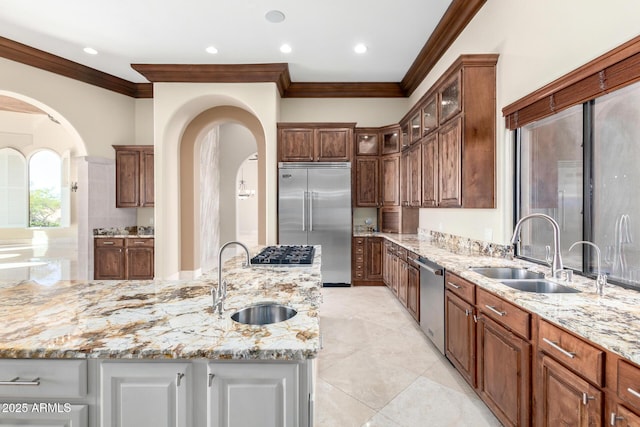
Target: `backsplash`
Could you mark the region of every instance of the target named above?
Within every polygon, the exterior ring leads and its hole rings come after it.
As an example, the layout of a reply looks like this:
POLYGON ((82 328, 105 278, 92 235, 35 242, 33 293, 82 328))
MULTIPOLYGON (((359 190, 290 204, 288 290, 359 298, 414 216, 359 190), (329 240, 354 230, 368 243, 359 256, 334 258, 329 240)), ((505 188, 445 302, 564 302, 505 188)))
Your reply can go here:
POLYGON ((421 228, 418 228, 418 235, 429 237, 432 243, 437 246, 455 253, 466 253, 499 258, 513 259, 513 245, 504 245, 472 239, 469 238, 421 228))
POLYGON ((128 226, 126 227, 117 227, 99 228, 93 229, 93 235, 109 236, 122 235, 154 235, 154 226, 128 226))

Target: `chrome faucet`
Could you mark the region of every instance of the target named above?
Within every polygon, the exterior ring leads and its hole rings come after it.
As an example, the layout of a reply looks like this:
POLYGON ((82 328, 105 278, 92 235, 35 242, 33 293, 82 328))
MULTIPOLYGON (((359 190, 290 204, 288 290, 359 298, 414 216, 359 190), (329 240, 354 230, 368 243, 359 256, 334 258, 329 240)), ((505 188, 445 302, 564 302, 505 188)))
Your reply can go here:
POLYGON ((236 241, 230 241, 221 246, 218 253, 218 288, 212 288, 213 309, 214 313, 218 309, 219 316, 223 314, 224 308, 224 301, 226 300, 227 290, 226 282, 223 279, 223 275, 222 254, 227 247, 233 244, 239 245, 244 249, 246 256, 246 261, 243 265, 244 269, 250 265, 250 257, 248 247, 240 242, 236 241))
POLYGON ((513 235, 511 241, 512 245, 518 243, 520 239, 520 230, 523 222, 533 218, 542 218, 550 222, 553 228, 553 239, 554 253, 551 265, 552 273, 552 277, 556 278, 558 273, 562 274, 564 269, 561 256, 560 239, 560 228, 555 219, 545 214, 538 213, 534 213, 525 216, 520 219, 515 226, 513 235))
POLYGON ((597 272, 596 287, 596 291, 601 297, 604 293, 604 288, 607 283, 607 276, 601 273, 601 252, 599 247, 595 244, 591 242, 587 241, 576 241, 570 246, 569 251, 578 244, 584 244, 589 245, 595 248, 597 256, 597 272))

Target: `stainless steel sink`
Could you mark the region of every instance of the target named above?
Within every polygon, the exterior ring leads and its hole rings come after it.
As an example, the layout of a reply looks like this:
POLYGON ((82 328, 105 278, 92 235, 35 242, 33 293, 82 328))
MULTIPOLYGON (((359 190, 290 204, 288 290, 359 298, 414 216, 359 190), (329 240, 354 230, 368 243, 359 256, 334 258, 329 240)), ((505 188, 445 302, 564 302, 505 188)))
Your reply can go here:
POLYGON ((534 272, 523 268, 513 267, 476 267, 470 269, 473 271, 493 279, 505 280, 518 279, 542 279, 545 275, 542 273, 534 272))
POLYGON ((535 280, 502 280, 501 283, 518 290, 526 292, 539 293, 579 293, 580 291, 570 287, 542 279, 535 280))
POLYGON ((297 311, 287 306, 275 303, 263 303, 246 307, 234 313, 230 318, 238 323, 254 325, 262 325, 275 323, 285 321, 294 317, 297 313, 297 311))

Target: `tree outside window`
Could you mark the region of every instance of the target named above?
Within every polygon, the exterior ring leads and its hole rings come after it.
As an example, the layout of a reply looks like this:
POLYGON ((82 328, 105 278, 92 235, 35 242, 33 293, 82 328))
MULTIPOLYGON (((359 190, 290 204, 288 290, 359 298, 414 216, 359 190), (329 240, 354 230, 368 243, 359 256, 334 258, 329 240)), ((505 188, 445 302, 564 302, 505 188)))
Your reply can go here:
POLYGON ((29 227, 60 227, 61 223, 61 206, 62 202, 61 193, 61 159, 59 155, 49 150, 43 150, 34 154, 29 161, 29 227))

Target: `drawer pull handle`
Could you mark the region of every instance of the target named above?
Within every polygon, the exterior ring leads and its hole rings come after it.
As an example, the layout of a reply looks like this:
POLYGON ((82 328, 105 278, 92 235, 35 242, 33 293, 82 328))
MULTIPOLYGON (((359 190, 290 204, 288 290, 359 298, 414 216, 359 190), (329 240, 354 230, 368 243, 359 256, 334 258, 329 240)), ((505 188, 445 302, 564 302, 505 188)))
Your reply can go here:
POLYGON ((20 377, 16 377, 12 379, 7 381, 0 381, 0 385, 5 385, 10 386, 8 385, 25 386, 39 386, 40 384, 40 379, 41 378, 37 377, 32 380, 20 380, 20 377))
POLYGON ((215 378, 215 374, 210 373, 209 375, 208 373, 208 386, 211 387, 214 379, 215 378))
POLYGON ((617 423, 617 421, 623 421, 625 417, 619 416, 614 412, 611 413, 610 422, 610 426, 615 426, 617 423))
POLYGON ((144 244, 147 242, 141 241, 135 241, 134 244, 144 244))
POLYGON ((634 396, 634 397, 639 398, 640 398, 640 392, 637 391, 631 388, 629 388, 626 390, 634 396))
POLYGON ((180 387, 182 378, 184 378, 185 374, 183 373, 177 373, 176 376, 176 386, 179 387, 180 387))
POLYGON ((548 344, 555 349, 559 351, 566 356, 573 359, 575 357, 576 353, 567 351, 558 345, 557 343, 550 340, 546 338, 543 338, 543 341, 548 344))
POLYGON ((103 245, 114 245, 114 242, 112 241, 107 241, 103 242, 103 245))
POLYGON ((503 316, 507 314, 506 312, 502 311, 500 311, 494 307, 489 305, 485 305, 485 307, 496 314, 500 316, 503 316))
POLYGON ((590 396, 586 393, 584 393, 582 394, 583 400, 583 404, 586 405, 587 405, 589 400, 596 400, 596 397, 594 396, 590 396))
POLYGON ((456 289, 461 289, 461 287, 450 282, 447 283, 452 287, 456 289))

